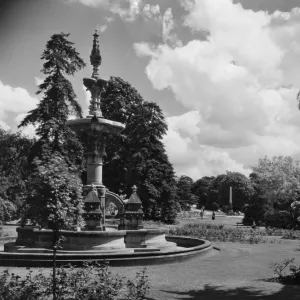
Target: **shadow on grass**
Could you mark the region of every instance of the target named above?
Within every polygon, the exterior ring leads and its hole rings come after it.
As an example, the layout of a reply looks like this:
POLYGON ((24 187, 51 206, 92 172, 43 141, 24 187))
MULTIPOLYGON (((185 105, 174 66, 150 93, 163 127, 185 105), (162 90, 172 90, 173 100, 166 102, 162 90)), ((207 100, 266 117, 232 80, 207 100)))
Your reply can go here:
MULTIPOLYGON (((271 300, 300 300, 300 286, 291 286, 293 285, 282 286, 281 290, 268 295, 264 291, 249 287, 231 288, 226 287, 209 285, 205 285, 203 289, 199 290, 193 290, 184 292, 170 291, 164 290, 164 292, 170 295, 170 299, 187 300, 187 299, 192 300, 207 300, 205 299, 214 300, 246 300, 250 299, 271 300)), ((159 300, 159 298, 146 298, 149 300, 159 300)))

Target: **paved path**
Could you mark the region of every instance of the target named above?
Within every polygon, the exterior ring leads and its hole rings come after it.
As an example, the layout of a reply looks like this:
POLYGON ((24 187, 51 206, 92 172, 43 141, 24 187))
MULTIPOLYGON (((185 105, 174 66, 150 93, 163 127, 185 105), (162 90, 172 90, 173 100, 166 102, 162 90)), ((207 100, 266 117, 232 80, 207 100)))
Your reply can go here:
MULTIPOLYGON (((266 281, 266 279, 273 277, 272 271, 269 267, 270 262, 280 261, 286 258, 298 257, 298 263, 300 264, 299 242, 289 241, 289 244, 265 244, 255 245, 220 243, 214 243, 221 248, 220 254, 202 259, 195 258, 184 263, 159 266, 148 266, 148 271, 149 279, 152 285, 151 292, 149 299, 153 300, 190 299, 197 300, 195 299, 246 300, 251 299, 278 300, 300 300, 300 286, 284 286, 280 284, 266 281)), ((123 275, 132 276, 139 268, 118 268, 118 273, 123 275)))

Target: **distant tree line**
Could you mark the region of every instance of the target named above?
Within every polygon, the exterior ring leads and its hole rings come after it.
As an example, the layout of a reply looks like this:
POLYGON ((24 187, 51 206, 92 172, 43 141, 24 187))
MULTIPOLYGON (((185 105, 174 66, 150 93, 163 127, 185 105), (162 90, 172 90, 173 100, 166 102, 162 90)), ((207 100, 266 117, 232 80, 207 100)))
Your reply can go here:
POLYGON ((216 176, 208 177, 206 176, 194 181, 189 176, 182 176, 177 179, 177 188, 180 206, 184 209, 189 209, 193 204, 197 204, 198 208, 205 207, 206 209, 215 210, 221 209, 226 212, 232 209, 232 213, 235 211, 240 211, 245 213, 244 223, 253 223, 254 220, 257 225, 264 225, 273 227, 288 228, 299 228, 300 224, 300 163, 289 157, 278 156, 271 159, 267 157, 259 159, 257 166, 252 167, 253 172, 250 174, 249 178, 242 174, 237 172, 229 172, 216 176), (232 187, 232 206, 231 208, 229 203, 230 187, 232 187))

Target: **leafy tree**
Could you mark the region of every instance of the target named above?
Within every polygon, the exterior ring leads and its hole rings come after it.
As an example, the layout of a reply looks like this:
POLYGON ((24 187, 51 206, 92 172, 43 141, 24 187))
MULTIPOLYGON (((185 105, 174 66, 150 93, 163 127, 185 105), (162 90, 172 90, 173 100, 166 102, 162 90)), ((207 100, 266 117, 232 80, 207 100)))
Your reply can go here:
POLYGON ((261 185, 260 184, 260 179, 259 175, 255 173, 251 173, 250 175, 250 179, 254 188, 254 193, 250 200, 246 205, 244 208, 244 217, 243 222, 248 224, 253 222, 254 220, 257 225, 263 225, 265 222, 264 218, 267 211, 273 210, 271 209, 273 208, 268 205, 268 200, 264 191, 261 185))
POLYGON ((19 217, 21 208, 26 196, 26 186, 25 182, 29 174, 27 158, 29 154, 30 148, 33 144, 34 140, 28 138, 18 133, 12 133, 0 129, 0 196, 5 204, 5 206, 14 207, 14 209, 9 209, 10 213, 6 214, 6 221, 8 221, 7 217, 19 217))
POLYGON ((213 211, 215 211, 219 210, 219 207, 218 203, 214 202, 213 202, 211 206, 213 211))
POLYGON ((244 175, 238 172, 228 172, 223 178, 220 183, 219 190, 219 204, 223 206, 229 206, 229 193, 230 187, 232 187, 233 201, 232 205, 234 209, 239 209, 239 210, 243 209, 244 205, 247 203, 249 203, 254 194, 254 188, 251 181, 244 175))
POLYGON ((259 185, 264 191, 269 203, 274 209, 285 210, 290 210, 290 206, 292 202, 297 201, 300 197, 300 166, 299 162, 295 161, 290 157, 278 156, 280 157, 274 157, 270 160, 267 156, 259 160, 258 165, 252 168, 256 175, 259 179, 259 185))
POLYGON ((227 175, 224 174, 222 174, 212 179, 208 187, 208 196, 206 206, 207 209, 212 209, 212 203, 215 202, 218 204, 219 204, 219 187, 223 178, 227 175))
POLYGON ((74 43, 67 40, 69 34, 61 33, 52 35, 46 46, 41 58, 44 62, 42 72, 47 76, 42 84, 39 85, 38 95, 43 93, 43 97, 36 109, 31 110, 18 127, 26 126, 29 124, 37 125, 36 133, 40 139, 32 149, 32 158, 38 155, 42 152, 43 145, 48 145, 55 151, 59 152, 64 156, 74 162, 80 162, 82 155, 82 148, 75 135, 65 124, 71 114, 78 117, 82 117, 82 111, 80 105, 76 100, 76 96, 71 83, 66 76, 72 76, 86 65, 73 46, 74 43))
POLYGON ((0 197, 0 225, 7 221, 11 220, 12 216, 15 212, 16 211, 16 207, 14 206, 12 202, 6 200, 2 200, 4 199, 0 197))
POLYGON ((215 178, 213 177, 208 177, 206 176, 200 179, 199 179, 193 183, 191 187, 191 191, 194 195, 198 197, 199 201, 198 202, 198 208, 200 208, 203 206, 205 206, 208 200, 208 192, 209 186, 212 181, 215 178))
MULTIPOLYGON (((26 211, 23 217, 23 221, 29 219, 43 227, 47 227, 50 220, 55 234, 57 235, 60 229, 73 229, 83 225, 83 221, 81 216, 82 210, 82 200, 81 181, 78 175, 77 168, 72 165, 67 163, 64 157, 58 152, 53 152, 53 150, 45 146, 42 151, 41 158, 35 158, 33 163, 34 165, 34 171, 29 178, 28 183, 28 194, 26 211)), ((56 242, 57 237, 54 238, 56 242)))
POLYGON ((193 194, 191 191, 193 180, 189 177, 185 175, 181 175, 177 184, 177 194, 179 198, 179 202, 183 210, 190 210, 191 205, 195 203, 193 202, 198 202, 197 199, 193 199, 193 194))
POLYGON ((119 135, 110 137, 107 142, 106 151, 107 155, 104 164, 104 184, 110 189, 116 192, 121 191, 129 196, 131 193, 131 188, 135 183, 139 188, 138 192, 143 203, 143 207, 146 218, 150 218, 159 219, 173 223, 177 212, 174 212, 176 199, 176 187, 173 168, 169 160, 162 142, 162 137, 166 133, 167 127, 162 111, 154 102, 150 102, 144 101, 141 95, 127 82, 118 77, 111 77, 105 90, 102 96, 101 106, 102 112, 105 118, 124 123, 126 126, 125 130, 119 135))

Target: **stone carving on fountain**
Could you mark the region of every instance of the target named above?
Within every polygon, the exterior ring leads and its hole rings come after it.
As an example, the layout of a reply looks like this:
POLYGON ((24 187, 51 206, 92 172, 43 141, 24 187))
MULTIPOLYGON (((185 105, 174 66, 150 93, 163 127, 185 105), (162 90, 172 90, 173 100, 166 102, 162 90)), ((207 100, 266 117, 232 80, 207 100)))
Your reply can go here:
POLYGON ((128 201, 126 206, 125 219, 125 229, 128 230, 136 230, 143 229, 143 218, 142 203, 137 193, 137 187, 134 185, 132 188, 133 192, 128 201))
POLYGON ((85 212, 82 215, 86 223, 86 229, 89 230, 94 230, 103 231, 103 227, 101 225, 101 220, 103 216, 103 214, 101 208, 101 202, 98 196, 98 192, 95 186, 92 183, 91 189, 88 193, 86 197, 84 199, 84 208, 85 212))

